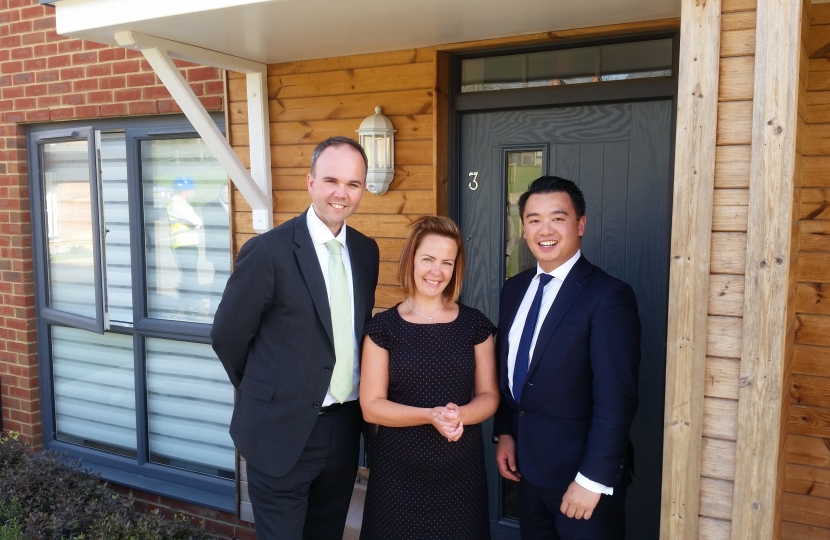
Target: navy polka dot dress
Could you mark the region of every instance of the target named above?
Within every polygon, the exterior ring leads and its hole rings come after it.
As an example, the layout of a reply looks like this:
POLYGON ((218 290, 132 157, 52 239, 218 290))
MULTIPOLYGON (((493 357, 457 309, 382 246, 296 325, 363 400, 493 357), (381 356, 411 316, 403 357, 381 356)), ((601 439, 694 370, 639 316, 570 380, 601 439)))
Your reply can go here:
MULTIPOLYGON (((481 425, 464 425, 464 433, 457 442, 450 442, 431 425, 400 428, 379 427, 370 455, 371 465, 360 540, 481 540, 490 538, 486 480, 481 425)), ((496 329, 480 311, 459 304, 459 315, 452 323, 416 324, 404 320, 398 312, 397 306, 375 316, 366 327, 365 332, 377 345, 389 351, 389 379, 388 400, 406 405, 431 408, 452 402, 460 406, 471 402, 474 388, 475 362, 474 347, 487 339, 496 329)))

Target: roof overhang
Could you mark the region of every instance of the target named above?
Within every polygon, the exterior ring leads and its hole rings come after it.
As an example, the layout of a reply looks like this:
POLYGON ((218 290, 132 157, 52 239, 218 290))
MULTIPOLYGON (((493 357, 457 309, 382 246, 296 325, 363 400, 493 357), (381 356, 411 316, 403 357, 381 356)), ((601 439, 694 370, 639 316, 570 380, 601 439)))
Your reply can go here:
POLYGON ((388 51, 595 26, 680 17, 680 0, 518 0, 510 2, 494 0, 258 0, 48 0, 57 10, 57 33, 64 35, 114 45, 116 32, 131 31, 179 42, 266 64, 290 61, 388 51))

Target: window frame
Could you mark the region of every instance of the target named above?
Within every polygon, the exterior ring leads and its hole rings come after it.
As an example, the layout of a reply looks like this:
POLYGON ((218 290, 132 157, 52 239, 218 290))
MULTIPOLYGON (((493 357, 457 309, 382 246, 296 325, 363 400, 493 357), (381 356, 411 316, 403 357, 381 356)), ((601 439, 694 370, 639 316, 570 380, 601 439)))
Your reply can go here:
MULTIPOLYGON (((167 138, 199 138, 198 134, 183 115, 160 117, 144 117, 105 119, 94 121, 34 125, 28 126, 29 174, 37 327, 43 445, 47 449, 65 454, 69 458, 82 460, 84 468, 100 474, 102 479, 130 487, 229 512, 236 512, 236 479, 227 479, 150 462, 146 356, 146 338, 156 338, 210 345, 210 324, 147 318, 147 301, 140 140, 167 138), (87 318, 59 312, 47 306, 48 290, 46 208, 40 147, 45 142, 66 140, 84 130, 89 142, 91 180, 96 198, 101 191, 96 140, 96 132, 124 132, 127 156, 128 204, 132 277, 133 323, 114 322, 108 327, 109 332, 132 336, 135 386, 136 432, 136 457, 128 457, 63 441, 57 439, 51 326, 57 325, 104 333, 106 313, 102 313, 93 326, 87 318)), ((93 225, 99 231, 95 265, 100 278, 96 277, 96 288, 103 296, 97 305, 102 311, 106 298, 101 211, 97 208, 93 225)), ((212 118, 224 134, 225 128, 223 114, 212 114, 212 118)))

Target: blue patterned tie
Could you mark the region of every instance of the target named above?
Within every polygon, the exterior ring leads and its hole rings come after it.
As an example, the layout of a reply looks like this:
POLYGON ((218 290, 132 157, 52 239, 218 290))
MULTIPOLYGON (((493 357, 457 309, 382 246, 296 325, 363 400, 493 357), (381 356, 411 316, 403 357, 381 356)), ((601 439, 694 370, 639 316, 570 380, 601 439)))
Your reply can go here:
POLYGON ((526 382, 530 361, 530 350, 539 316, 544 289, 547 284, 553 279, 551 275, 543 273, 539 275, 539 285, 527 316, 519 344, 513 372, 513 383, 512 390, 515 401, 520 405, 523 388, 526 382))

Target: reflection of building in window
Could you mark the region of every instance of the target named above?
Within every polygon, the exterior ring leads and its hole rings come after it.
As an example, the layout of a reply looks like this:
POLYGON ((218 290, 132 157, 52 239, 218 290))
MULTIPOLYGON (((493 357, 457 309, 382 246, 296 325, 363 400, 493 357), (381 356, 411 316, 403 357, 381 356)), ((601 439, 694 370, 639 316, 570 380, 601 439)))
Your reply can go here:
POLYGON ((60 221, 56 217, 59 211, 59 198, 57 192, 54 190, 49 190, 45 196, 46 218, 47 236, 50 241, 56 241, 60 239, 60 221))

